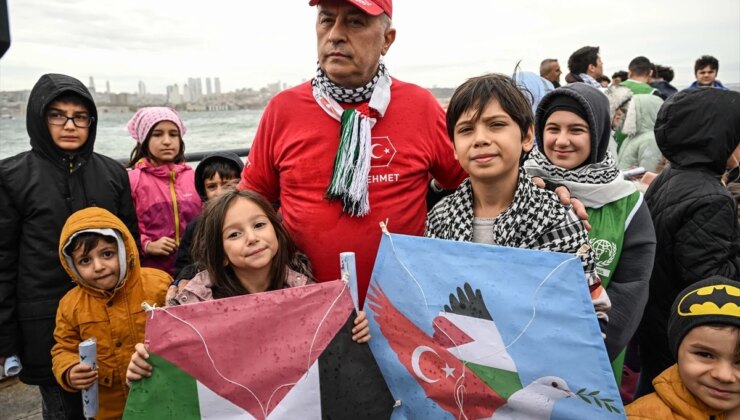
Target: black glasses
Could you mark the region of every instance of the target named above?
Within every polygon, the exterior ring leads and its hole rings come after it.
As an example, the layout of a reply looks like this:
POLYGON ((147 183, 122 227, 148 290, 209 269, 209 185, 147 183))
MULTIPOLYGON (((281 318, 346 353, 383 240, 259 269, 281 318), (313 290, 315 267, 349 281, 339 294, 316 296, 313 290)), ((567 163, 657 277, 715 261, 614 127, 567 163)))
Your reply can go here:
POLYGON ((68 120, 72 120, 74 126, 81 128, 85 128, 90 127, 94 120, 94 117, 89 116, 85 115, 77 115, 70 117, 60 113, 56 112, 51 112, 47 114, 47 122, 52 125, 65 126, 68 120))

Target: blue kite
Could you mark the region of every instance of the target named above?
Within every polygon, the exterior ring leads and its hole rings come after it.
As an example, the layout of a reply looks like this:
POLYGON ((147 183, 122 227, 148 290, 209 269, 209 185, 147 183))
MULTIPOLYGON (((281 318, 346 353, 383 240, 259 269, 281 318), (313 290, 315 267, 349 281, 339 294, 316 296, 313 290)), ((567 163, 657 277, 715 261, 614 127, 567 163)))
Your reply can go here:
POLYGON ((624 418, 622 405, 579 259, 576 255, 398 235, 385 233, 381 241, 365 305, 373 338, 370 345, 384 377, 397 403, 393 419, 615 419, 624 418))

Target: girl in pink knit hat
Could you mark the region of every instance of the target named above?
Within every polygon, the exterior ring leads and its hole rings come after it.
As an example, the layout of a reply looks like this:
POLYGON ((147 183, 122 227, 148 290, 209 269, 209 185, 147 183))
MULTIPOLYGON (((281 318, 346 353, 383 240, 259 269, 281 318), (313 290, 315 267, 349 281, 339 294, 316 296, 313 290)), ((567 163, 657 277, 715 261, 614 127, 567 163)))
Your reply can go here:
POLYGON ((202 202, 194 186, 194 170, 184 162, 184 144, 182 138, 186 131, 184 124, 175 110, 165 107, 146 107, 137 111, 128 124, 128 131, 136 143, 131 155, 129 176, 132 196, 137 213, 142 249, 142 266, 157 268, 174 275, 174 264, 181 237, 189 221, 197 217, 202 207, 202 202))

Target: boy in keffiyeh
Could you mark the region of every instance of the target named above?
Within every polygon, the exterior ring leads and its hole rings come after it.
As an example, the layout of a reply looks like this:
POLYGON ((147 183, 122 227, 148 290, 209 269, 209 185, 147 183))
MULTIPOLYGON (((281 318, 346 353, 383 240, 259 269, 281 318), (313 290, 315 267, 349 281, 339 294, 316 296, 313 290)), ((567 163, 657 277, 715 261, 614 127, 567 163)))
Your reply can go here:
POLYGON ((611 304, 594 270, 595 254, 589 243, 587 233, 582 223, 571 209, 560 204, 555 193, 537 187, 522 168, 521 163, 533 146, 533 118, 530 105, 513 80, 503 75, 491 74, 468 80, 455 91, 448 107, 447 116, 447 130, 455 150, 455 157, 469 176, 455 192, 436 205, 428 214, 425 235, 429 237, 577 254, 581 259, 595 309, 603 332, 607 324, 607 313, 611 304))
POLYGON ((625 180, 608 150, 610 134, 609 102, 605 95, 588 85, 577 83, 553 91, 544 97, 537 109, 535 119, 537 148, 524 166, 528 174, 567 186, 573 195, 582 200, 587 209, 592 228, 588 235, 596 256, 596 271, 611 300, 610 322, 606 331, 606 345, 616 378, 620 381, 624 355, 623 350, 637 329, 647 300, 656 242, 652 221, 646 204, 632 182, 625 180))

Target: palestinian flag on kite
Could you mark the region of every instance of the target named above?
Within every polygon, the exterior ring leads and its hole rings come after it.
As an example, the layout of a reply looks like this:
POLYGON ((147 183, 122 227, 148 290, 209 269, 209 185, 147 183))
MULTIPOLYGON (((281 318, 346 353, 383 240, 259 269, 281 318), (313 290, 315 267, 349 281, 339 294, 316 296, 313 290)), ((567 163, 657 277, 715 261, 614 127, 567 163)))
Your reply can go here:
POLYGON ((383 234, 365 305, 373 338, 370 345, 393 396, 401 403, 394 410, 394 418, 469 419, 624 419, 622 406, 579 259, 574 255, 389 234, 383 234))
POLYGON ((271 419, 389 419, 394 403, 368 346, 351 341, 355 311, 345 283, 340 280, 325 283, 174 307, 156 308, 148 314, 146 333, 153 373, 151 377, 132 384, 123 419, 175 419, 179 420, 207 418, 271 419))

